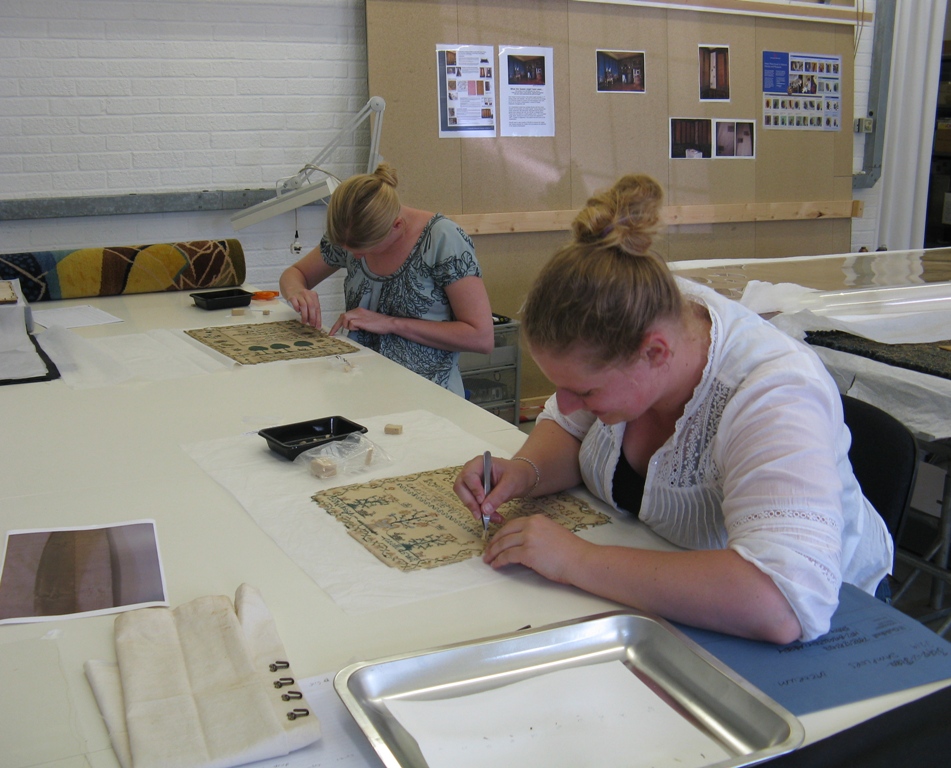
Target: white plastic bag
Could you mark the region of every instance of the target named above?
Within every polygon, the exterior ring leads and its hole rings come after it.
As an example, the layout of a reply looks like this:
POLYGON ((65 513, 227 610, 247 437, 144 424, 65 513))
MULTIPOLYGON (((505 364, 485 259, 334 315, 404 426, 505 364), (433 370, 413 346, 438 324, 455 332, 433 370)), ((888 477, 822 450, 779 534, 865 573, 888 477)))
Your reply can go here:
POLYGON ((363 474, 390 464, 393 460, 384 450, 360 433, 354 433, 345 437, 305 451, 295 458, 294 462, 316 477, 324 479, 345 477, 363 474))

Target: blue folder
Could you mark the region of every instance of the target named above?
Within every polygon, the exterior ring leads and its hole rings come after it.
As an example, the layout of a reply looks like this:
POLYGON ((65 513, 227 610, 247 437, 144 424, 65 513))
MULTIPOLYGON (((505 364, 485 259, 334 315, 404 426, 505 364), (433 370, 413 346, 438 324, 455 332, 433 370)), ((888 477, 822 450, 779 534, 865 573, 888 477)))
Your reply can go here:
POLYGON ((833 616, 829 633, 814 641, 781 646, 738 638, 685 626, 677 627, 708 651, 796 716, 942 680, 951 679, 951 644, 914 619, 847 583, 841 589, 839 606, 833 616))

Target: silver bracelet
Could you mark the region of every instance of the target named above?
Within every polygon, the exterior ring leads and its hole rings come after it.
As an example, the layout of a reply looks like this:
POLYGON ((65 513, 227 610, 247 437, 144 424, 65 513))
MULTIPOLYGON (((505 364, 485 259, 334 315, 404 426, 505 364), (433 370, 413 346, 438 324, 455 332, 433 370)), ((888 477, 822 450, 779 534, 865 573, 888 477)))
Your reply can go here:
POLYGON ((524 496, 524 498, 530 498, 540 483, 540 473, 536 464, 529 458, 522 456, 516 456, 511 460, 516 461, 523 461, 529 464, 533 469, 535 473, 535 481, 532 487, 524 496))

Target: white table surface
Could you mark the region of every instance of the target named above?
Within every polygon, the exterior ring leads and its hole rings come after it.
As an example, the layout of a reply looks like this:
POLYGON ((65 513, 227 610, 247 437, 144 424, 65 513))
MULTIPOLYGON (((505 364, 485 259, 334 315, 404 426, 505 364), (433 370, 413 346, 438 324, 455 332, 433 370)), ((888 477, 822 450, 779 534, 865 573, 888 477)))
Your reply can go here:
MULTIPOLYGON (((618 604, 536 578, 503 579, 483 587, 358 615, 344 612, 258 527, 233 496, 211 479, 182 449, 183 444, 236 435, 267 426, 338 414, 354 419, 424 409, 445 418, 509 456, 526 437, 516 427, 375 354, 363 351, 358 357, 359 375, 348 374, 329 359, 245 366, 183 379, 128 383, 92 389, 70 389, 62 380, 0 387, 0 411, 3 415, 3 453, 0 465, 0 530, 94 525, 150 518, 157 523, 170 603, 173 607, 204 594, 232 595, 243 581, 258 587, 273 614, 292 663, 301 678, 339 669, 351 662, 449 644, 617 609, 618 604)), ((112 615, 0 626, 0 668, 14 679, 0 680, 0 766, 44 765, 59 768, 118 765, 82 668, 88 659, 114 660, 112 615)), ((157 328, 195 328, 234 322, 228 310, 202 311, 183 292, 76 300, 45 305, 91 304, 124 319, 123 323, 75 330, 84 337, 145 332, 157 328)), ((931 685, 801 717, 810 742, 940 687, 931 685)), ((253 314, 247 322, 286 319, 294 314, 284 305, 273 301, 270 317, 253 314)))

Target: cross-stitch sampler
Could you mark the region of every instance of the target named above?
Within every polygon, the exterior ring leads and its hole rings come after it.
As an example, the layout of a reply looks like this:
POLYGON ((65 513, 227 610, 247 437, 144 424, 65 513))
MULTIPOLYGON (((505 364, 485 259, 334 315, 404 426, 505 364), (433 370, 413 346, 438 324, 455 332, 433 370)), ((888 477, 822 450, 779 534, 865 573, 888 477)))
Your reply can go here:
POLYGON ((250 365, 272 361, 305 359, 351 353, 359 351, 358 347, 344 340, 330 336, 325 332, 302 323, 298 320, 284 320, 273 322, 215 326, 184 331, 191 337, 243 365, 250 365))
MULTIPOLYGON (((507 455, 485 438, 473 436, 444 418, 423 410, 365 418, 356 413, 345 416, 368 428, 365 436, 386 451, 394 462, 364 475, 322 479, 314 477, 307 468, 270 452, 263 438, 253 433, 182 446, 198 465, 234 496, 253 519, 343 610, 352 613, 378 610, 490 584, 502 579, 544 579, 521 567, 496 571, 477 557, 435 568, 406 571, 387 566, 347 533, 346 527, 318 506, 311 496, 334 487, 459 465, 489 449, 501 456, 507 455), (403 435, 384 435, 387 423, 403 424, 403 435)), ((610 523, 579 532, 588 541, 664 549, 674 548, 628 515, 619 515, 581 489, 574 492, 610 519, 610 523)))
MULTIPOLYGON (((453 484, 461 465, 340 487, 317 493, 313 498, 316 503, 344 524, 352 536, 383 562, 404 571, 445 566, 480 555, 483 551, 482 528, 454 493, 453 484)), ((501 506, 498 512, 506 519, 542 513, 574 532, 607 523, 610 519, 579 498, 565 492, 542 499, 514 499, 501 506)))

